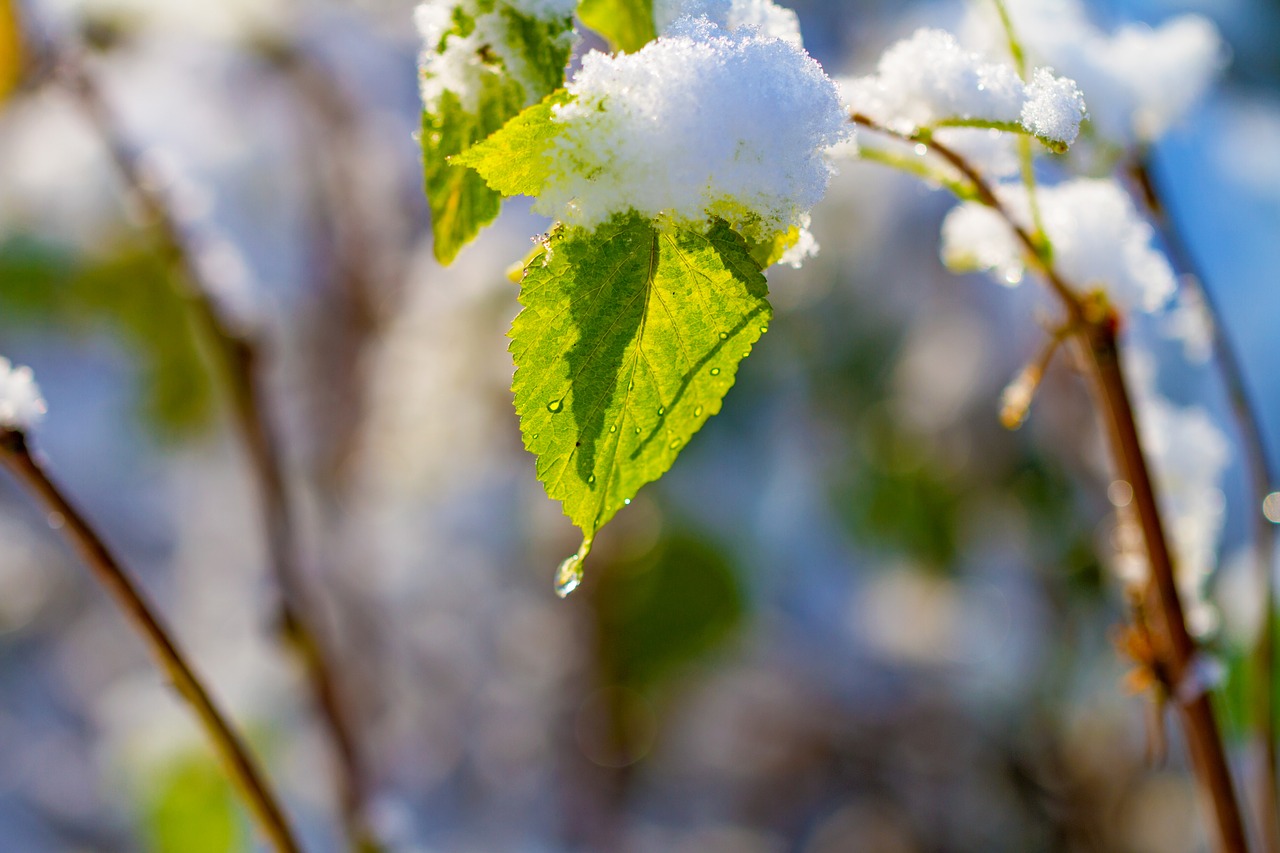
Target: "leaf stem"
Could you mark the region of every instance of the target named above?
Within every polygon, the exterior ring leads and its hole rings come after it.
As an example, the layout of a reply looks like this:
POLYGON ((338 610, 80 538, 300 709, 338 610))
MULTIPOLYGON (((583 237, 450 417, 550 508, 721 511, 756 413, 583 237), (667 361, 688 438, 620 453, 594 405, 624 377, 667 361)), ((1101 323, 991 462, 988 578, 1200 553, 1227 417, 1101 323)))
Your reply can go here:
POLYGON ((230 776, 277 853, 300 853, 301 849, 288 825, 278 801, 242 739, 231 726, 141 590, 135 586, 112 553, 83 516, 49 477, 38 459, 31 453, 24 434, 20 430, 0 430, 0 460, 38 499, 50 513, 55 513, 62 519, 64 535, 150 648, 158 664, 178 692, 191 706, 230 776))

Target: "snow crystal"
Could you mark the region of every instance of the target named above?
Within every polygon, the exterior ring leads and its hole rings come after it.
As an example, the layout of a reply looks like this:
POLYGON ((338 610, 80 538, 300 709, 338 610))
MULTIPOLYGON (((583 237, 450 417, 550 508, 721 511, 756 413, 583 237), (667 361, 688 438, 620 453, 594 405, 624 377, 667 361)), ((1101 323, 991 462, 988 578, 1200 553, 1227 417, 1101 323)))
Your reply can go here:
POLYGON ((46 412, 46 405, 35 382, 30 368, 23 366, 14 368, 7 359, 0 357, 0 428, 11 430, 26 430, 35 425, 46 412))
POLYGON ((760 35, 785 40, 801 48, 802 42, 798 18, 793 10, 778 5, 769 0, 654 0, 654 15, 658 31, 668 35, 674 22, 685 17, 704 18, 725 29, 733 31, 743 27, 755 28, 760 35))
POLYGON ((1011 65, 988 61, 979 54, 966 51, 949 32, 933 29, 919 29, 909 38, 892 45, 880 58, 876 75, 842 80, 841 85, 850 108, 902 134, 956 120, 1018 125, 1043 138, 1066 145, 1074 141, 1084 112, 1084 99, 1073 81, 1055 76, 1047 69, 1037 69, 1030 85, 1025 84, 1011 65))
MULTIPOLYGON (((1037 197, 1045 232, 1052 245, 1055 268, 1070 285, 1083 289, 1102 287, 1117 306, 1125 310, 1155 311, 1164 306, 1175 293, 1175 278, 1166 259, 1152 246, 1153 228, 1138 216, 1127 193, 1113 180, 1079 179, 1038 189, 1037 197)), ((942 258, 953 269, 994 271, 1007 284, 1020 282, 1025 266, 1023 247, 997 212, 976 202, 968 202, 954 209, 944 220, 942 258)), ((998 187, 997 194, 1013 219, 1030 229, 1031 217, 1027 191, 1021 184, 998 187)))
POLYGON ((556 165, 535 208, 569 224, 590 227, 626 210, 697 224, 719 215, 744 231, 749 238, 762 239, 802 223, 802 217, 824 194, 832 171, 823 151, 852 133, 835 86, 813 59, 792 43, 764 36, 747 26, 728 33, 706 19, 683 18, 664 36, 629 55, 588 54, 568 88, 576 99, 556 109, 555 120, 564 126, 555 150, 556 165))
MULTIPOLYGON (((474 113, 478 108, 485 75, 504 72, 522 86, 529 104, 545 94, 536 74, 530 70, 526 51, 520 43, 522 34, 511 34, 511 23, 503 9, 523 17, 544 20, 570 19, 575 4, 564 0, 499 0, 490 11, 481 13, 479 0, 428 0, 415 8, 415 22, 425 45, 420 58, 420 84, 422 101, 428 111, 435 111, 445 91, 457 96, 464 111, 474 113), (455 31, 455 15, 460 14, 474 21, 474 27, 465 35, 455 31)), ((567 26, 561 37, 567 42, 574 37, 567 26)))
MULTIPOLYGON (((1072 0, 1025 0, 1008 6, 1017 36, 1031 57, 1047 63, 1075 80, 1088 98, 1090 123, 1101 137, 1122 144, 1154 141, 1197 102, 1225 65, 1226 49, 1213 23, 1198 15, 1188 14, 1173 18, 1156 28, 1139 23, 1122 26, 1110 35, 1091 25, 1081 4, 1072 0)), ((1004 43, 1004 32, 991 10, 980 10, 968 29, 975 34, 973 41, 994 48, 1004 43)))

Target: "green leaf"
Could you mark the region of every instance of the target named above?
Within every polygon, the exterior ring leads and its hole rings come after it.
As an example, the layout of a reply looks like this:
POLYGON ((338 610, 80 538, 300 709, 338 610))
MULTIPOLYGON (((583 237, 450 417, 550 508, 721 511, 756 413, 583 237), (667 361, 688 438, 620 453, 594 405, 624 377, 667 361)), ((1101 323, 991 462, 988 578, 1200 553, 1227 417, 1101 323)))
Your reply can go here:
POLYGON ((635 557, 605 567, 595 598, 600 637, 599 658, 606 683, 618 683, 640 692, 655 689, 689 665, 720 647, 741 626, 747 607, 747 596, 741 579, 726 556, 705 539, 683 532, 663 536, 656 546, 635 557))
POLYGON ((513 388, 526 448, 537 456, 537 476, 584 534, 584 546, 565 568, 579 570, 596 532, 645 484, 665 474, 688 441, 720 407, 742 361, 765 330, 771 317, 766 282, 744 239, 718 219, 706 234, 634 213, 617 217, 594 230, 558 228, 526 269, 520 299, 524 309, 513 324, 511 350, 517 367, 513 388))
POLYGON ((149 247, 123 246, 106 258, 83 259, 28 239, 14 238, 0 245, 0 331, 25 330, 35 326, 84 338, 105 328, 117 335, 133 357, 139 377, 141 415, 164 438, 177 439, 194 433, 209 424, 215 407, 209 366, 198 344, 200 335, 194 323, 185 288, 174 280, 168 262, 149 247))
POLYGON ((481 176, 466 167, 450 163, 449 158, 462 152, 500 128, 523 104, 523 95, 518 85, 497 75, 486 75, 478 113, 468 114, 455 94, 445 91, 435 113, 423 112, 422 138, 425 188, 431 212, 435 257, 443 264, 451 263, 460 249, 473 239, 482 227, 492 222, 500 212, 501 196, 488 187, 481 176))
POLYGON ((577 14, 584 24, 608 40, 615 49, 630 53, 638 50, 657 36, 653 16, 652 0, 581 0, 577 14))
POLYGON ((146 832, 150 842, 149 848, 157 853, 233 853, 246 848, 246 840, 238 815, 235 793, 223 772, 211 755, 191 754, 177 760, 163 770, 153 782, 144 808, 146 832))
MULTIPOLYGON (((523 15, 505 4, 481 3, 478 12, 500 16, 503 24, 498 30, 506 35, 506 45, 482 45, 475 59, 484 65, 473 107, 468 108, 456 92, 445 91, 431 108, 423 111, 421 136, 425 190, 431 210, 435 257, 445 265, 500 213, 501 197, 477 173, 452 160, 499 129, 526 106, 535 103, 563 85, 565 71, 572 48, 572 18, 545 20, 523 15)), ((442 51, 452 36, 466 36, 476 29, 476 20, 455 9, 455 24, 435 48, 442 51)))
POLYGON ((564 90, 559 90, 535 105, 524 110, 487 138, 451 160, 451 164, 473 168, 487 183, 489 187, 505 196, 520 195, 538 196, 550 176, 551 152, 562 126, 552 121, 554 106, 567 103, 573 98, 564 90))

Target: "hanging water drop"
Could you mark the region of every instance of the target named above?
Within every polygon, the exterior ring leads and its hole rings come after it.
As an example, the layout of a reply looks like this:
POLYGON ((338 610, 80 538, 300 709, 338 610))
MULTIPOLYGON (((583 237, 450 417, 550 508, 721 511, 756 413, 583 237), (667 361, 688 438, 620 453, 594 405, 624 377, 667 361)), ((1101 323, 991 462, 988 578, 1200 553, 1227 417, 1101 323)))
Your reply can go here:
POLYGON ((565 598, 581 584, 583 577, 583 570, 581 558, 577 553, 560 562, 555 575, 554 586, 555 593, 561 598, 565 598))
POLYGON ((557 413, 561 411, 563 407, 563 398, 550 401, 547 405, 548 410, 553 413, 557 413))

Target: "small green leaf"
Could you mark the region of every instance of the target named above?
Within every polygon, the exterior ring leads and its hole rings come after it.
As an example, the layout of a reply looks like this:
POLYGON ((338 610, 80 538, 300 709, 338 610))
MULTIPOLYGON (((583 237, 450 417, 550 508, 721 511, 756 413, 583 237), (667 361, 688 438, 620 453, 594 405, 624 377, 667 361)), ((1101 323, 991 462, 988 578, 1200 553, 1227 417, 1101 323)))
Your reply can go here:
POLYGON ((553 121, 553 106, 570 102, 572 96, 564 90, 559 90, 535 105, 524 110, 505 124, 501 129, 450 160, 451 164, 473 168, 486 181, 489 187, 505 196, 520 195, 538 196, 550 175, 552 147, 562 127, 553 121))
POLYGON ((444 264, 450 263, 460 249, 473 239, 482 227, 492 222, 500 211, 501 197, 475 172, 463 166, 450 163, 449 158, 462 152, 500 128, 522 106, 523 96, 517 84, 495 74, 486 74, 479 112, 473 115, 465 111, 456 95, 447 91, 442 95, 436 113, 423 112, 422 138, 425 188, 431 211, 435 258, 444 264))
POLYGON ((600 640, 599 655, 601 667, 609 682, 621 684, 640 692, 654 689, 724 643, 743 623, 748 603, 745 587, 733 564, 712 543, 684 531, 663 536, 655 547, 642 554, 612 565, 602 572, 596 598, 600 640))
POLYGON ((214 758, 198 752, 178 759, 161 771, 152 788, 144 807, 149 849, 158 853, 230 853, 245 849, 246 839, 239 818, 234 790, 214 758))
MULTIPOLYGON (((505 45, 482 44, 473 60, 483 65, 473 106, 448 89, 422 114, 422 141, 425 190, 431 210, 435 257, 442 263, 450 263, 460 249, 476 237, 480 229, 494 220, 500 211, 501 197, 479 175, 452 159, 501 128, 529 104, 534 104, 562 86, 573 42, 571 18, 548 20, 522 15, 507 4, 479 3, 478 12, 500 16, 503 25, 494 30, 503 34, 505 45)), ((456 8, 454 26, 433 49, 443 51, 452 37, 463 37, 475 32, 477 21, 456 8)))
POLYGON ((558 228, 527 267, 520 298, 524 309, 513 324, 511 349, 517 368, 513 388, 526 448, 537 456, 537 476, 584 534, 583 559, 596 532, 644 485, 662 476, 694 434, 720 407, 741 362, 764 331, 771 317, 765 280, 742 237, 718 219, 706 234, 633 214, 621 215, 594 230, 558 228))
POLYGON ((656 37, 652 0, 580 0, 578 15, 582 22, 609 41, 615 49, 630 53, 638 50, 656 37))

